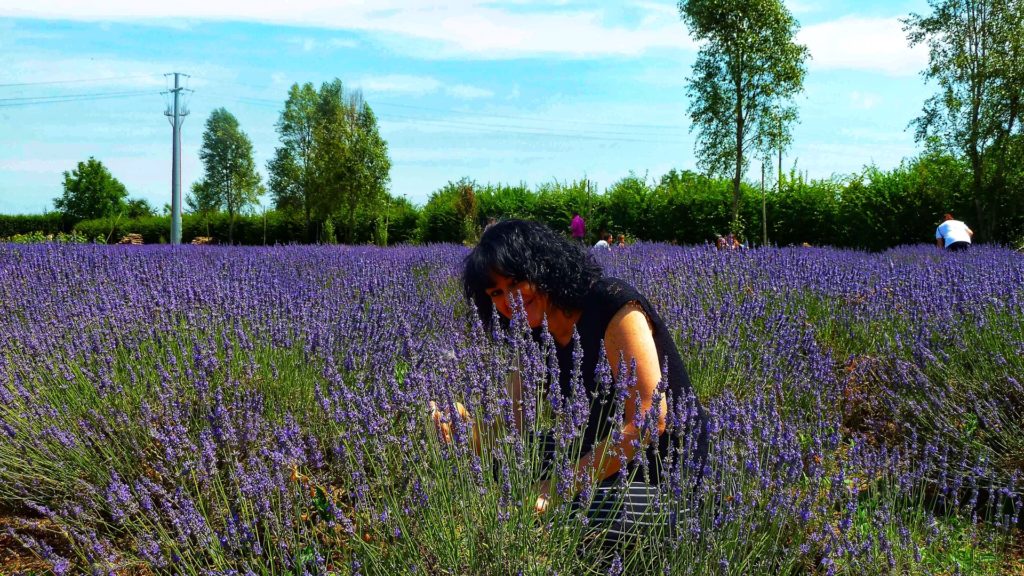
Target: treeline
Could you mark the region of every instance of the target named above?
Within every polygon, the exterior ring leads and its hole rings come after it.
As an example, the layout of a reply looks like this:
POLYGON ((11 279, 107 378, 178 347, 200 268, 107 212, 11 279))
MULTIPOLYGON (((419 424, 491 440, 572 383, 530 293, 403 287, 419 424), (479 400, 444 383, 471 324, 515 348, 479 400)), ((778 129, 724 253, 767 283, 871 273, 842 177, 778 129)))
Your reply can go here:
MULTIPOLYGON (((887 171, 869 165, 857 174, 822 180, 809 180, 792 171, 781 178, 781 188, 770 182, 762 195, 760 183, 745 182, 742 186, 738 223, 732 220, 733 191, 731 178, 715 179, 689 171, 673 170, 655 180, 635 175, 624 177, 599 194, 591 181, 545 184, 531 191, 526 185, 479 186, 469 180, 452 183, 432 195, 419 216, 419 235, 426 241, 471 241, 489 218, 519 217, 538 220, 567 233, 572 212, 578 210, 586 220, 591 241, 601 232, 626 235, 629 239, 690 244, 710 242, 734 228, 749 245, 763 245, 766 227, 768 244, 781 246, 809 244, 879 250, 898 245, 933 241, 935 228, 949 211, 970 222, 974 210, 969 164, 947 155, 932 151, 887 171)), ((991 234, 978 234, 975 241, 1019 244, 1024 237, 1024 196, 1018 194, 1006 206, 991 234)))
MULTIPOLYGON (((308 243, 309 227, 302 213, 278 210, 269 210, 265 212, 236 215, 232 218, 227 212, 182 215, 182 242, 187 244, 198 238, 211 238, 213 243, 228 244, 229 233, 233 236, 233 243, 239 245, 263 245, 308 243)), ((386 245, 418 242, 418 211, 410 202, 399 200, 387 207, 385 213, 362 213, 357 218, 355 228, 351 231, 344 226, 345 217, 313 221, 314 237, 313 242, 334 244, 347 236, 354 238, 356 243, 386 245)), ((74 232, 89 238, 103 238, 109 243, 115 243, 128 234, 140 234, 145 243, 165 243, 169 241, 170 215, 129 219, 112 217, 83 221, 74 226, 74 232)), ((0 228, 3 222, 4 216, 0 216, 0 228)))
MULTIPOLYGON (((267 167, 267 184, 257 170, 252 142, 232 113, 217 107, 206 121, 199 155, 204 171, 184 199, 184 207, 196 217, 187 218, 191 233, 183 232, 181 240, 188 241, 188 236, 210 235, 229 244, 255 244, 260 242, 312 242, 340 239, 351 244, 368 239, 381 244, 412 239, 402 228, 416 210, 387 194, 391 164, 384 139, 380 136, 374 113, 359 91, 347 91, 338 78, 317 88, 311 83, 292 85, 276 126, 281 141, 267 167), (262 217, 258 227, 251 213, 258 208, 260 197, 269 194, 276 213, 262 217), (392 211, 399 229, 389 233, 392 211), (235 225, 246 228, 236 240, 235 225), (295 219, 302 221, 302 233, 296 232, 295 219)), ((53 203, 60 216, 38 219, 33 229, 33 217, 6 217, 0 224, 0 238, 32 233, 53 234, 48 230, 78 228, 113 239, 126 229, 142 234, 146 241, 168 240, 170 204, 164 207, 164 218, 143 199, 129 199, 127 189, 100 160, 92 157, 63 174, 63 192, 53 203)))
MULTIPOLYGON (((393 196, 359 210, 355 217, 313 218, 308 224, 304 211, 272 210, 235 216, 234 243, 249 245, 344 241, 384 245, 440 242, 473 243, 491 218, 532 218, 566 233, 573 210, 584 216, 591 241, 603 230, 635 240, 694 244, 712 241, 716 234, 728 233, 732 219, 732 180, 710 178, 693 172, 673 170, 656 179, 631 174, 601 191, 595 182, 584 180, 545 183, 532 188, 528 185, 480 184, 468 178, 450 183, 433 193, 421 208, 393 196)), ((930 242, 944 212, 952 212, 971 224, 972 207, 970 165, 951 156, 932 151, 890 170, 867 167, 857 174, 823 180, 807 180, 794 171, 783 175, 780 189, 771 181, 763 194, 765 220, 762 216, 762 193, 759 183, 743 183, 740 219, 743 239, 750 245, 762 245, 765 221, 769 245, 811 244, 879 250, 902 244, 930 242)), ((168 216, 115 217, 87 220, 65 229, 59 213, 34 216, 0 216, 0 238, 36 231, 75 232, 84 237, 115 242, 128 233, 140 233, 146 243, 167 242, 169 231, 168 216)), ((183 243, 204 236, 226 244, 230 235, 231 217, 222 211, 186 214, 183 219, 183 243)), ((1019 244, 1024 235, 1024 196, 1018 195, 1003 210, 993 234, 975 237, 977 241, 1019 244)))

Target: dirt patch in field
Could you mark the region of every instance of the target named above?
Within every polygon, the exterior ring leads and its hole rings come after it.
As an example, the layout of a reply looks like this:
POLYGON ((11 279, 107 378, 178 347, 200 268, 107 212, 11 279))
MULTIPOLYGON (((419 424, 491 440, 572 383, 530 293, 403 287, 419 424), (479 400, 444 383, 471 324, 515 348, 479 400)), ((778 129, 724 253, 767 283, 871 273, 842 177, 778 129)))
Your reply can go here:
POLYGON ((68 543, 62 532, 48 519, 31 516, 0 506, 0 574, 21 574, 48 573, 51 568, 50 564, 40 558, 9 533, 11 531, 20 534, 27 535, 52 547, 59 554, 68 555, 68 543))

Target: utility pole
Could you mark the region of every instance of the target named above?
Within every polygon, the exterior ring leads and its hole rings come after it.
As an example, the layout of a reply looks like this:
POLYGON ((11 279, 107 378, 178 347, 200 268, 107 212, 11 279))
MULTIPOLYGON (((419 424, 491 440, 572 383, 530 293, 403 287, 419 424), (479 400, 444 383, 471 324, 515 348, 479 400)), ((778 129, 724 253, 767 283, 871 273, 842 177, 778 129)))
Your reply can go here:
POLYGON ((181 127, 185 117, 190 113, 181 101, 181 93, 186 90, 180 86, 180 76, 189 76, 175 71, 174 75, 174 89, 167 91, 173 95, 173 105, 169 104, 165 112, 172 127, 172 156, 171 223, 170 244, 176 245, 181 243, 181 190, 180 173, 181 169, 180 154, 180 145, 181 127))

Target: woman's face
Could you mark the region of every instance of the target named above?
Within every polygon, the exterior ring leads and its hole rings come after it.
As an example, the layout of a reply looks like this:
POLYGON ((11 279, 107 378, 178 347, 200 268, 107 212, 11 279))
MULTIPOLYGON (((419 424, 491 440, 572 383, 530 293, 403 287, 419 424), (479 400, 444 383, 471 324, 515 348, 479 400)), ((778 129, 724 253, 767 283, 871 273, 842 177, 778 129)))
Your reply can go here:
POLYGON ((536 328, 540 326, 547 311, 549 300, 548 296, 537 288, 532 282, 522 281, 496 273, 492 273, 491 278, 493 285, 485 291, 500 315, 510 320, 512 316, 512 309, 509 297, 516 298, 521 296, 530 328, 536 328))

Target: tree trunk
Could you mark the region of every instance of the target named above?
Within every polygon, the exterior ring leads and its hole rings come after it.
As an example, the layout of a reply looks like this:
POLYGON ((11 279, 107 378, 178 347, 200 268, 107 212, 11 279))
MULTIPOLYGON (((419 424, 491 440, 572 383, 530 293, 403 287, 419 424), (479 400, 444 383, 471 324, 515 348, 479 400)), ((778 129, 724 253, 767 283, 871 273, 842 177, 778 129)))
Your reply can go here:
POLYGON ((730 223, 730 232, 735 235, 739 235, 739 230, 735 230, 739 221, 738 212, 739 214, 740 188, 742 172, 743 150, 743 132, 744 128, 742 84, 740 77, 735 80, 736 94, 736 161, 733 179, 733 190, 732 219, 730 223))

